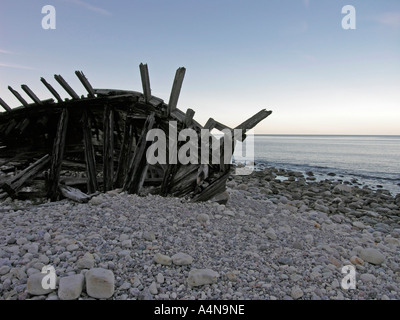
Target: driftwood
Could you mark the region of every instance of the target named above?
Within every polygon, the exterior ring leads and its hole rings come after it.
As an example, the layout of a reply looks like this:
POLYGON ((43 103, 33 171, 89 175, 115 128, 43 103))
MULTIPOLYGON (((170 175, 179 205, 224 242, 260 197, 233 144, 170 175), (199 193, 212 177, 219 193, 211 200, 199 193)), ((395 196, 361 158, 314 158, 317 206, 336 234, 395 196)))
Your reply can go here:
MULTIPOLYGON (((176 71, 168 103, 161 99, 152 95, 148 68, 147 64, 139 64, 142 92, 127 90, 94 88, 81 70, 74 73, 87 92, 87 96, 80 96, 60 74, 53 77, 72 99, 63 100, 54 87, 43 78, 39 79, 55 99, 42 100, 26 85, 21 85, 22 91, 34 102, 30 104, 14 88, 8 87, 22 105, 13 109, 0 98, 0 105, 5 112, 0 112, 0 163, 4 173, 16 172, 14 176, 5 181, 0 191, 0 198, 10 195, 18 196, 18 192, 25 183, 34 178, 38 185, 45 185, 47 197, 53 201, 63 197, 85 202, 91 193, 106 192, 115 188, 120 188, 129 193, 141 194, 145 188, 151 188, 152 192, 165 196, 187 197, 194 201, 205 201, 211 199, 223 203, 227 202, 226 189, 226 181, 231 172, 230 160, 237 140, 242 141, 246 138, 246 132, 270 115, 272 111, 262 110, 233 129, 211 117, 204 126, 194 120, 195 110, 189 109, 184 112, 178 108, 178 102, 186 70, 183 66, 176 71), (202 129, 215 129, 232 134, 230 139, 219 138, 219 146, 209 145, 210 163, 184 164, 170 161, 186 142, 173 140, 167 135, 170 129, 177 133, 184 129, 192 129, 201 142, 202 129), (166 135, 167 163, 150 164, 146 158, 146 153, 152 142, 146 139, 148 131, 155 128, 163 130, 166 135), (219 148, 220 154, 215 160, 212 148, 219 148), (38 162, 27 167, 28 161, 39 158, 38 162), (235 128, 243 131, 241 135, 234 135, 235 128), (45 170, 45 175, 39 175, 45 170)), ((209 136, 210 141, 217 141, 217 137, 209 136)))

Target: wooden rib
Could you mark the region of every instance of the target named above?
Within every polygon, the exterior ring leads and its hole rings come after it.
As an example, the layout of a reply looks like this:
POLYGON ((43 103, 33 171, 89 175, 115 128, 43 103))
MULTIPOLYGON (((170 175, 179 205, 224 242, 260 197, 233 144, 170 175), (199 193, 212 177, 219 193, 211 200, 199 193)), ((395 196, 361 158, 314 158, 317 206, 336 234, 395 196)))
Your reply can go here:
POLYGON ((46 87, 57 100, 59 102, 63 102, 62 98, 61 97, 55 89, 42 77, 41 76, 40 80, 46 87))
POLYGON ((4 108, 6 112, 10 112, 12 110, 5 101, 0 98, 0 105, 4 108))
POLYGON ((74 99, 79 99, 79 97, 77 94, 63 78, 61 75, 54 75, 55 80, 59 83, 70 96, 74 99))
POLYGON ((84 86, 88 93, 89 97, 94 98, 95 96, 95 92, 93 88, 86 77, 83 73, 82 71, 75 71, 75 73, 80 81, 81 81, 82 85, 84 86))
POLYGON ((112 106, 106 105, 104 112, 103 123, 103 139, 104 137, 103 146, 103 170, 104 188, 104 192, 109 191, 113 189, 114 179, 114 110, 112 106))
POLYGON ((256 126, 256 125, 271 114, 272 114, 272 111, 268 111, 265 109, 262 110, 253 116, 236 127, 234 128, 236 129, 249 130, 256 126))
POLYGON ((84 148, 85 154, 86 170, 88 179, 87 180, 87 189, 89 194, 96 192, 98 189, 97 176, 96 165, 95 154, 92 139, 91 125, 88 116, 88 112, 86 108, 83 112, 82 118, 83 128, 83 137, 85 149, 84 148))
POLYGON ((188 108, 185 115, 185 126, 188 128, 192 126, 193 126, 193 119, 195 112, 193 109, 188 108))
POLYGON ((142 64, 142 62, 139 66, 141 75, 142 86, 143 88, 143 92, 145 99, 146 102, 150 101, 151 97, 151 90, 149 76, 148 68, 147 64, 142 64))
POLYGON ((22 86, 21 84, 21 87, 25 92, 34 102, 35 103, 40 105, 43 104, 42 102, 34 93, 27 85, 23 84, 22 86))
POLYGON ((204 124, 204 129, 207 129, 211 131, 211 130, 215 128, 216 122, 213 118, 209 118, 205 125, 204 124))
POLYGON ((186 69, 183 67, 177 69, 173 84, 169 101, 168 106, 168 115, 173 111, 176 109, 178 100, 180 93, 185 73, 186 69))
POLYGON ((29 105, 23 98, 19 93, 10 86, 8 86, 8 88, 21 103, 23 106, 28 107, 29 107, 29 105))

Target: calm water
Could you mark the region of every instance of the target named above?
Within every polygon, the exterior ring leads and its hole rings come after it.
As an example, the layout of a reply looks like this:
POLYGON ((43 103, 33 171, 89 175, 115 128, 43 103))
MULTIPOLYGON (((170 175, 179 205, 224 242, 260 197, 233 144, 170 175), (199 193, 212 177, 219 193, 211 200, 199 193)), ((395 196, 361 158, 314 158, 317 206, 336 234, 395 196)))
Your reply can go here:
POLYGON ((256 135, 255 140, 255 161, 260 166, 273 166, 279 168, 305 172, 312 171, 318 179, 333 178, 326 175, 330 173, 336 173, 335 179, 350 180, 354 178, 362 185, 367 185, 375 189, 379 184, 394 194, 400 193, 400 140, 400 136, 360 136, 306 135, 256 135))

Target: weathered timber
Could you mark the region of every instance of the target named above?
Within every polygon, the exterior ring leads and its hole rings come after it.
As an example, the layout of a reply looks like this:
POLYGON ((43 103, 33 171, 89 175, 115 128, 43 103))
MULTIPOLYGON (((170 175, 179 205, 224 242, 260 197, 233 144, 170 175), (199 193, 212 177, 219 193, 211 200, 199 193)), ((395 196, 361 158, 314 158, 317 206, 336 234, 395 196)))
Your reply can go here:
POLYGON ((47 154, 22 171, 18 174, 2 184, 1 188, 11 196, 14 197, 17 192, 22 188, 25 183, 40 174, 43 169, 47 166, 50 160, 50 156, 47 154))
POLYGON ((228 170, 225 172, 208 186, 200 193, 194 196, 191 200, 191 202, 204 201, 208 200, 214 196, 219 194, 225 191, 226 189, 226 181, 230 174, 230 170, 228 170))
POLYGON ((65 143, 68 124, 69 113, 68 108, 64 107, 60 115, 55 139, 54 140, 53 151, 51 160, 51 164, 49 176, 48 187, 48 196, 52 201, 56 201, 58 197, 58 186, 60 175, 61 168, 64 155, 65 143))
POLYGON ((185 115, 185 119, 184 121, 186 128, 191 128, 193 125, 193 119, 195 112, 195 111, 189 108, 188 108, 185 115))
POLYGON ((241 129, 243 132, 243 137, 244 139, 246 137, 245 132, 253 128, 260 122, 271 114, 272 114, 272 111, 268 111, 264 109, 263 109, 253 116, 236 127, 233 129, 241 129))
POLYGON ((21 87, 25 92, 34 102, 35 103, 39 105, 43 104, 42 102, 28 86, 23 84, 22 86, 21 84, 21 87))
POLYGON ((132 115, 128 114, 125 121, 125 126, 122 144, 119 156, 117 169, 116 174, 115 187, 122 187, 124 183, 124 180, 128 170, 129 161, 131 157, 134 137, 134 125, 132 115))
POLYGON ((84 193, 78 189, 69 186, 63 185, 59 185, 59 189, 61 193, 63 196, 76 202, 83 203, 88 202, 90 199, 92 197, 84 193))
POLYGON ((90 83, 86 77, 83 73, 82 71, 75 71, 75 73, 78 78, 87 91, 89 97, 94 98, 95 96, 95 92, 93 88, 90 83))
POLYGON ((149 102, 152 96, 151 95, 151 90, 149 76, 148 68, 147 64, 143 64, 141 63, 139 67, 140 69, 141 78, 143 90, 143 94, 146 102, 149 102))
POLYGON ((114 177, 114 109, 110 105, 106 105, 104 111, 103 131, 104 135, 103 140, 103 168, 104 190, 105 192, 113 189, 114 177))
POLYGON ((147 149, 150 144, 146 139, 147 132, 152 129, 155 121, 155 116, 152 112, 148 117, 145 123, 140 137, 135 150, 134 154, 130 163, 128 172, 125 179, 123 189, 131 193, 139 193, 142 186, 143 180, 143 175, 146 175, 148 167, 145 153, 147 149))
POLYGON ((79 99, 79 97, 77 94, 63 78, 61 75, 54 75, 55 80, 59 83, 70 96, 74 99, 79 99))
POLYGON ((41 76, 40 80, 57 100, 59 102, 63 102, 62 98, 61 97, 55 89, 42 77, 41 76))
POLYGON ((0 106, 2 106, 5 110, 6 112, 10 112, 12 109, 8 106, 9 105, 0 98, 0 106))
POLYGON ((177 108, 178 99, 179 97, 183 81, 186 69, 183 67, 177 69, 172 88, 169 100, 168 107, 168 115, 177 108))
POLYGON ((87 185, 88 193, 93 193, 98 190, 97 175, 95 154, 92 140, 93 140, 91 128, 91 124, 88 118, 88 113, 87 109, 84 109, 82 114, 83 136, 85 157, 87 177, 88 177, 87 181, 87 185))
POLYGON ((8 88, 13 94, 21 103, 24 107, 29 107, 29 105, 23 97, 15 90, 10 86, 8 86, 8 88))

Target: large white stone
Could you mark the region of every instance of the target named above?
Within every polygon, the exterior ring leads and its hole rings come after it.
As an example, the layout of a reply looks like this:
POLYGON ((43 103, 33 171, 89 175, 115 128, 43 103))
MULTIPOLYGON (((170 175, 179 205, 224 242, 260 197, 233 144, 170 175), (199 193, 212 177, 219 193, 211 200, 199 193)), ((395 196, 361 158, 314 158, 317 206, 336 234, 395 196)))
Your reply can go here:
POLYGON ((61 278, 59 283, 58 296, 61 300, 74 300, 78 298, 81 294, 83 289, 84 283, 84 276, 81 274, 76 274, 78 275, 73 275, 61 278))
POLYGON ((193 287, 203 285, 216 283, 219 276, 220 275, 216 272, 210 269, 192 269, 189 273, 188 278, 187 280, 189 285, 193 287))
POLYGON ((54 289, 50 288, 44 288, 42 284, 42 279, 46 276, 50 274, 38 272, 31 275, 29 277, 27 281, 27 290, 29 294, 34 295, 45 295, 55 290, 55 287, 54 289))
POLYGON ((86 291, 88 295, 94 298, 102 299, 104 298, 106 299, 111 297, 114 293, 115 282, 115 278, 113 272, 109 270, 101 268, 93 268, 86 272, 85 276, 86 282, 86 291))
POLYGON ((93 268, 95 264, 95 260, 93 255, 91 253, 87 252, 84 256, 77 261, 77 267, 80 269, 89 269, 93 268))
POLYGON ((169 256, 158 253, 154 255, 154 262, 163 265, 170 265, 172 264, 172 260, 169 256))
POLYGON ((360 255, 360 256, 363 260, 372 264, 379 265, 383 263, 385 259, 385 258, 384 254, 377 249, 373 248, 368 248, 366 249, 362 249, 360 255))
POLYGON ((193 258, 189 255, 185 253, 180 252, 178 253, 177 253, 171 257, 172 261, 175 265, 187 265, 192 264, 193 260, 193 258))

